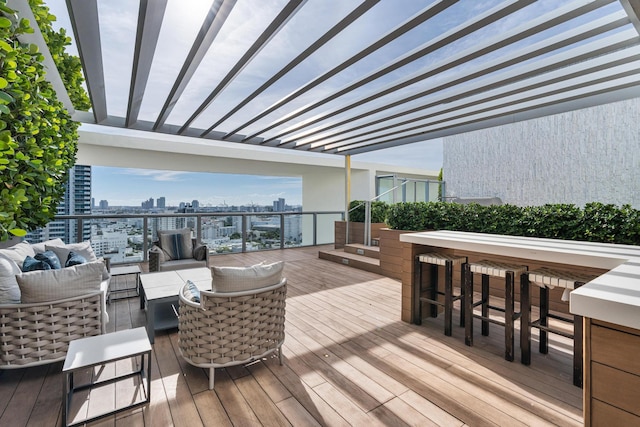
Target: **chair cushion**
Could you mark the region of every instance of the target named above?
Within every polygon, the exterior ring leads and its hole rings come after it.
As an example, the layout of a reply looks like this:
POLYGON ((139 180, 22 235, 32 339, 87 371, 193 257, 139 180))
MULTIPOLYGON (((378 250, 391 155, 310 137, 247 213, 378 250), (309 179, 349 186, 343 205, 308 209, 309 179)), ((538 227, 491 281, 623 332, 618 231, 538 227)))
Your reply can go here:
POLYGON ((21 302, 26 303, 45 302, 74 297, 100 290, 104 265, 102 262, 97 261, 89 263, 78 265, 57 270, 39 271, 35 271, 21 274, 16 277, 21 293, 21 302))
POLYGON ((166 261, 162 262, 159 266, 159 271, 170 271, 175 270, 188 269, 202 267, 206 267, 206 261, 198 261, 192 258, 189 259, 176 260, 166 261))
POLYGON ((22 273, 19 266, 12 260, 4 255, 0 255, 0 304, 14 304, 20 302, 20 290, 15 276, 22 273))
POLYGON ((219 292, 236 292, 261 288, 279 283, 282 277, 282 272, 284 265, 283 260, 272 264, 266 264, 262 263, 247 267, 212 267, 212 291, 219 292))
POLYGON ((46 246, 64 246, 65 244, 63 240, 59 238, 54 238, 56 239, 51 239, 43 242, 35 243, 31 243, 31 246, 35 253, 41 253, 46 251, 46 246))
POLYGON ((187 228, 183 229, 175 230, 158 231, 159 239, 159 244, 168 260, 176 260, 193 258, 193 251, 191 235, 191 230, 187 228))

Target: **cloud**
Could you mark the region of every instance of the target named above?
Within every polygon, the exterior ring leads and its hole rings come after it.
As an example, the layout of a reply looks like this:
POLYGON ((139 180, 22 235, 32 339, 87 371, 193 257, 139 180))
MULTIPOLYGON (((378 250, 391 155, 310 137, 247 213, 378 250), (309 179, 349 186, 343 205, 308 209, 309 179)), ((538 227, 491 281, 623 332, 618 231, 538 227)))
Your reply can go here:
POLYGON ((123 169, 123 174, 129 175, 133 175, 141 177, 147 177, 153 181, 162 181, 160 182, 172 181, 174 182, 181 181, 184 175, 191 174, 186 172, 172 171, 153 170, 141 169, 123 169))

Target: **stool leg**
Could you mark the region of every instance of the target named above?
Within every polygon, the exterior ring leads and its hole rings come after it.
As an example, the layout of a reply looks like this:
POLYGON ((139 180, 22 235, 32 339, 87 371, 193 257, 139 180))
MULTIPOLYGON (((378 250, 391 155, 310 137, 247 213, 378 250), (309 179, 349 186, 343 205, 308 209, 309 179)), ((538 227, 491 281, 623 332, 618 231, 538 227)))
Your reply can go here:
POLYGON ((462 263, 460 270, 460 292, 461 296, 460 301, 460 327, 464 327, 466 318, 466 304, 465 297, 466 293, 465 288, 465 270, 467 263, 462 263))
MULTIPOLYGON (((549 290, 545 287, 540 287, 540 318, 539 322, 541 326, 548 327, 549 298, 549 290)), ((543 354, 548 354, 548 332, 540 328, 539 352, 543 354)))
POLYGON ((452 261, 446 261, 445 266, 445 288, 444 309, 445 335, 450 337, 452 334, 452 319, 453 297, 452 283, 453 265, 452 261))
POLYGON ((464 279, 463 283, 465 295, 463 302, 465 306, 465 344, 468 346, 473 346, 473 275, 471 272, 469 264, 464 264, 464 279))
POLYGON ((529 284, 528 273, 523 273, 520 278, 521 288, 521 325, 520 336, 521 358, 521 363, 525 365, 530 365, 531 359, 531 309, 530 288, 529 284))
POLYGON ((484 319, 488 319, 489 313, 489 276, 483 273, 482 278, 482 296, 481 313, 483 318, 481 325, 481 332, 483 336, 489 336, 489 321, 484 319))
MULTIPOLYGON (((578 387, 583 388, 583 316, 574 315, 574 338, 573 373, 573 384, 578 387)), ((585 283, 576 282, 574 285, 574 290, 583 285, 585 283)))
POLYGON ((413 293, 412 297, 413 301, 412 308, 412 319, 413 323, 417 325, 421 325, 422 315, 421 311, 422 305, 420 300, 422 284, 422 264, 419 259, 419 257, 416 257, 414 263, 414 275, 412 287, 413 289, 413 293))
POLYGON ((514 272, 509 270, 506 274, 505 295, 505 359, 509 361, 514 361, 514 272))
MULTIPOLYGON (((429 294, 429 298, 433 301, 437 301, 438 297, 438 264, 430 264, 430 275, 429 294)), ((435 318, 438 316, 438 305, 431 303, 429 311, 430 313, 430 317, 435 318)))

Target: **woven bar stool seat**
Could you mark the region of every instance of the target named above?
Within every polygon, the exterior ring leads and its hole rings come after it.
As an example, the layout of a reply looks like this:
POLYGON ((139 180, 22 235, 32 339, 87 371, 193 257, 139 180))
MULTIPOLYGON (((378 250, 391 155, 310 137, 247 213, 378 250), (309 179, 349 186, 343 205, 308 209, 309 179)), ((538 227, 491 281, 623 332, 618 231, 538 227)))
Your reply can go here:
POLYGON ((497 324, 505 327, 505 359, 512 362, 514 358, 514 322, 520 317, 520 313, 516 313, 514 309, 514 280, 516 275, 520 275, 527 270, 527 266, 510 264, 485 260, 476 262, 466 263, 464 288, 464 292, 466 297, 464 301, 466 306, 465 335, 465 343, 469 346, 473 346, 473 318, 480 318, 482 322, 482 336, 489 336, 489 323, 497 324), (490 305, 489 280, 490 276, 505 278, 505 308, 490 305), (473 302, 473 273, 482 275, 481 301, 473 302), (489 317, 489 309, 504 313, 504 321, 489 317), (477 305, 481 305, 481 315, 476 315, 473 310, 477 305))
POLYGON ((521 278, 521 334, 520 338, 521 352, 521 362, 528 366, 531 361, 531 328, 534 327, 540 330, 539 353, 548 354, 548 333, 552 333, 573 339, 573 384, 579 387, 583 385, 583 363, 582 316, 576 316, 568 317, 549 313, 549 290, 557 287, 565 289, 562 297, 562 301, 568 301, 569 292, 594 279, 597 276, 580 273, 563 271, 544 267, 522 273, 521 278), (540 317, 536 320, 531 319, 530 283, 538 284, 540 291, 540 317), (567 323, 573 323, 573 334, 558 328, 551 327, 548 319, 555 319, 567 323))
MULTIPOLYGON (((430 317, 438 317, 438 306, 444 306, 444 333, 448 336, 452 336, 452 321, 453 303, 458 300, 462 300, 464 295, 462 283, 463 283, 464 266, 467 261, 467 257, 454 256, 435 252, 431 253, 427 253, 416 256, 414 293, 413 300, 413 323, 419 325, 422 323, 422 303, 426 302, 430 304, 430 317), (461 265, 461 292, 457 295, 453 295, 453 268, 457 265, 461 265), (444 292, 438 290, 438 266, 443 266, 445 271, 444 292), (423 287, 423 264, 430 264, 430 277, 428 287, 423 287), (438 299, 438 295, 444 296, 444 301, 438 299)), ((461 304, 460 327, 464 326, 465 319, 464 312, 464 303, 461 304)))

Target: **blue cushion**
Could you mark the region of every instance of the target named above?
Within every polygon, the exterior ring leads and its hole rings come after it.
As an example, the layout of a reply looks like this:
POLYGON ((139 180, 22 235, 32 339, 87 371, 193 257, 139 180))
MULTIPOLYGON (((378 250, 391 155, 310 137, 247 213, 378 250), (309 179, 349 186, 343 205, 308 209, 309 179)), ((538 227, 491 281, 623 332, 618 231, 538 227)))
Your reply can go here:
POLYGON ((65 267, 68 267, 87 263, 87 259, 81 255, 71 251, 69 254, 65 263, 65 267))
POLYGON ((191 233, 189 229, 180 229, 182 230, 160 231, 158 232, 160 245, 161 248, 169 260, 176 260, 193 258, 193 251, 191 233))
POLYGON ((34 258, 37 260, 46 262, 52 269, 58 269, 62 268, 60 261, 57 255, 52 250, 48 250, 41 253, 37 253, 34 258))
POLYGON ((51 266, 46 262, 41 260, 37 260, 31 256, 27 256, 23 262, 22 269, 23 272, 27 272, 39 270, 50 270, 51 266))
POLYGON ((192 301, 190 302, 200 303, 200 290, 192 281, 188 280, 187 281, 183 291, 183 295, 186 299, 192 301))

